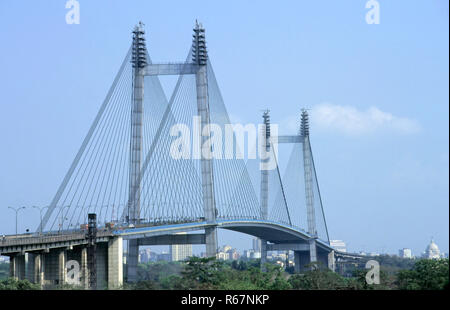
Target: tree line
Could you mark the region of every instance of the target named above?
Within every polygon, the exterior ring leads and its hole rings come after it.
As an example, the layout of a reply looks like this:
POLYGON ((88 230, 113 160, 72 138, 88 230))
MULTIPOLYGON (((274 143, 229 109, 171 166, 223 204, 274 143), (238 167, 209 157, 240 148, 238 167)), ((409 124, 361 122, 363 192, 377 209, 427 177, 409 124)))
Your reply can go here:
MULTIPOLYGON (((365 278, 367 270, 363 269, 354 269, 351 277, 344 277, 326 268, 319 268, 315 265, 311 265, 307 272, 300 274, 293 274, 273 263, 266 263, 266 272, 261 271, 259 260, 220 261, 213 258, 190 257, 186 262, 161 262, 142 264, 138 264, 138 283, 126 283, 120 288, 126 290, 156 290, 160 289, 173 290, 196 290, 200 289, 213 290, 437 290, 448 289, 449 283, 449 259, 429 260, 425 259, 410 261, 411 269, 401 269, 393 264, 387 264, 388 258, 382 258, 386 267, 380 271, 380 284, 367 284, 365 278)), ((30 290, 39 289, 38 285, 31 283, 27 280, 17 280, 10 278, 5 278, 0 281, 0 290, 30 290)), ((0 275, 4 276, 9 264, 0 264, 0 275)), ((75 287, 65 285, 59 289, 78 289, 75 287)), ((383 261, 379 264, 383 266, 383 261)))

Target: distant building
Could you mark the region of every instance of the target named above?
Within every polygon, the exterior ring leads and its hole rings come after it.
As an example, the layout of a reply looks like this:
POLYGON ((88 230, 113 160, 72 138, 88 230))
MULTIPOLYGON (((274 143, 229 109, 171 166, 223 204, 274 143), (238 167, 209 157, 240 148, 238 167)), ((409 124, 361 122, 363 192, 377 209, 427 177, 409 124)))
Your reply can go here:
POLYGON ((261 258, 261 252, 251 252, 251 254, 250 258, 254 259, 258 259, 261 258))
POLYGON ((217 253, 217 259, 220 260, 227 260, 229 256, 228 253, 221 251, 217 253))
POLYGON ((259 238, 255 238, 253 239, 252 240, 252 248, 254 252, 261 252, 261 240, 259 238))
POLYGON ((146 263, 157 260, 157 253, 153 252, 148 248, 139 251, 139 262, 142 263, 146 263))
POLYGON ((407 248, 402 248, 404 249, 399 250, 399 257, 404 258, 410 258, 408 259, 412 258, 412 253, 411 249, 407 248))
POLYGON ((240 256, 239 252, 235 249, 232 249, 227 252, 229 256, 228 259, 233 260, 238 260, 240 256))
POLYGON ((157 261, 167 261, 167 262, 171 261, 172 256, 170 255, 172 254, 164 252, 162 253, 157 255, 157 261))
POLYGON ((187 259, 188 257, 192 256, 192 245, 190 244, 185 244, 181 245, 171 245, 170 248, 171 261, 183 261, 187 259))
POLYGON ((243 257, 247 258, 251 258, 250 257, 252 250, 244 250, 243 255, 243 257))
POLYGON ((226 252, 225 253, 232 249, 233 248, 229 245, 225 245, 224 247, 223 245, 222 252, 226 252))
MULTIPOLYGON (((228 245, 223 246, 225 247, 220 248, 216 256, 218 260, 235 260, 239 259, 240 255, 238 251, 230 246, 228 245)), ((245 254, 248 255, 248 251, 245 252, 245 254)))
POLYGON ((252 250, 244 250, 243 258, 244 257, 248 259, 256 259, 261 258, 261 252, 252 250))
POLYGON ((441 258, 440 251, 436 243, 435 244, 433 238, 430 243, 426 248, 425 252, 423 255, 424 258, 429 259, 437 259, 441 258))
POLYGON ((330 240, 330 246, 336 250, 342 252, 347 252, 346 245, 346 243, 344 241, 340 240, 330 240))
MULTIPOLYGON (((170 261, 183 261, 192 256, 192 245, 190 244, 173 244, 175 245, 170 245, 169 250, 170 257, 170 261)), ((184 232, 180 233, 177 234, 187 234, 184 232)))
POLYGON ((278 261, 285 261, 286 259, 286 253, 284 252, 275 252, 277 253, 272 253, 270 257, 271 260, 278 261))

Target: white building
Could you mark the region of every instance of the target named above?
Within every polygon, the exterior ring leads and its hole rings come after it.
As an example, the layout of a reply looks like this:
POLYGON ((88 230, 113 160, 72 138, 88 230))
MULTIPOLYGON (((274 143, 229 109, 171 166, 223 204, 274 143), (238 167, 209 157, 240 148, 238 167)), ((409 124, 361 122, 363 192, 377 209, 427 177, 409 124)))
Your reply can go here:
POLYGON ((250 258, 254 259, 258 259, 261 258, 261 252, 251 252, 251 254, 250 258))
POLYGON ((219 252, 218 252, 216 256, 218 260, 228 260, 229 256, 229 254, 225 252, 221 251, 219 252))
POLYGON ((430 243, 427 247, 423 256, 424 258, 431 259, 437 259, 441 258, 440 251, 436 243, 435 244, 433 238, 430 243))
POLYGON ((190 244, 183 244, 181 245, 171 245, 170 247, 170 251, 171 261, 183 261, 192 256, 192 245, 190 244))
POLYGON ((399 257, 404 258, 410 258, 408 259, 412 258, 412 253, 411 249, 407 248, 402 248, 404 249, 399 250, 399 257))
MULTIPOLYGON (((182 244, 180 245, 170 245, 169 249, 170 259, 172 261, 183 261, 192 256, 192 245, 190 244, 182 244)), ((184 232, 180 233, 176 233, 179 234, 187 234, 184 232)))
POLYGON ((346 245, 346 243, 344 241, 340 240, 330 240, 330 246, 334 248, 336 250, 342 252, 347 252, 346 245))

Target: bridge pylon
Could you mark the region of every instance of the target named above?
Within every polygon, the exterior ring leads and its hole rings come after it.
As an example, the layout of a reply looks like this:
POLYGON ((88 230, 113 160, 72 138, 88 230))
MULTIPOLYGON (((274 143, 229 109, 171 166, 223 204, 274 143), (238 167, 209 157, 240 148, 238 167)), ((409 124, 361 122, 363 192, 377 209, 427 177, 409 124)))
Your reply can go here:
POLYGON ((317 237, 316 220, 314 204, 313 174, 314 173, 313 166, 312 157, 312 153, 309 138, 309 117, 306 109, 303 109, 301 115, 300 135, 303 137, 303 153, 304 173, 305 193, 306 199, 307 221, 307 226, 308 232, 312 237, 309 241, 310 255, 309 262, 317 262, 317 252, 316 241, 317 237))
POLYGON ((206 241, 206 253, 207 257, 215 257, 217 252, 217 230, 215 225, 216 219, 216 212, 214 186, 213 165, 212 160, 204 156, 204 152, 211 152, 210 111, 208 93, 208 83, 207 70, 208 58, 206 46, 205 31, 202 25, 196 21, 193 37, 192 54, 192 62, 199 67, 196 73, 197 111, 200 118, 201 125, 200 129, 201 153, 201 174, 204 217, 208 224, 212 224, 212 226, 205 229, 206 241))
MULTIPOLYGON (((131 115, 131 132, 130 155, 130 168, 129 191, 128 208, 127 212, 128 222, 134 225, 139 224, 140 214, 141 176, 140 175, 142 166, 143 140, 143 109, 144 87, 144 76, 147 63, 147 52, 145 38, 145 33, 142 22, 135 26, 133 31, 132 50, 132 57, 131 61, 133 66, 133 91, 131 115)), ((129 282, 135 282, 137 279, 137 269, 139 250, 138 239, 128 241, 127 274, 127 278, 129 282)))
MULTIPOLYGON (((269 184, 269 170, 264 166, 269 160, 267 157, 265 160, 261 159, 261 163, 260 168, 261 173, 260 204, 260 216, 262 220, 267 220, 268 216, 269 184)), ((269 110, 263 111, 263 125, 262 130, 261 137, 263 137, 262 143, 262 147, 266 153, 270 153, 270 139, 271 135, 270 128, 270 119, 269 110)), ((261 270, 265 272, 265 265, 267 257, 267 241, 263 239, 260 239, 261 245, 261 270)))

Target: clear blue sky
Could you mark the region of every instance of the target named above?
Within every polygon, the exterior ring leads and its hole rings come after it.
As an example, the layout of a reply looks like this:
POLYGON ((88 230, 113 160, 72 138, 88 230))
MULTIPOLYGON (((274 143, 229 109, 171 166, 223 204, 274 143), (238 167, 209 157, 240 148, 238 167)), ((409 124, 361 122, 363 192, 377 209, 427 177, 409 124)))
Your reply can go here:
MULTIPOLYGON (((397 252, 399 248, 410 247, 416 255, 423 251, 432 236, 443 251, 448 252, 449 220, 449 121, 448 0, 398 1, 380 0, 380 25, 368 25, 365 21, 365 0, 319 1, 144 1, 80 0, 80 25, 66 25, 65 0, 43 1, 1 0, 0 5, 0 144, 0 233, 14 233, 14 215, 8 206, 45 205, 49 203, 76 153, 117 71, 130 43, 130 31, 139 20, 145 22, 150 53, 154 61, 184 60, 191 42, 192 27, 197 17, 206 27, 209 52, 229 113, 240 122, 259 122, 262 109, 270 108, 273 122, 278 122, 285 131, 295 131, 296 118, 302 106, 310 108, 312 117, 311 139, 330 237, 346 241, 350 250, 397 252)), ((20 217, 19 230, 35 229, 38 223, 38 210, 28 208, 20 217)), ((235 234, 222 235, 221 243, 227 242, 241 249, 251 247, 250 238, 237 239, 235 234)))

